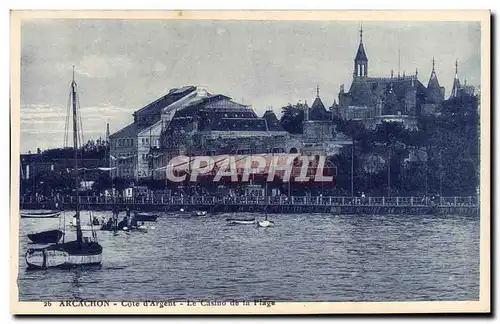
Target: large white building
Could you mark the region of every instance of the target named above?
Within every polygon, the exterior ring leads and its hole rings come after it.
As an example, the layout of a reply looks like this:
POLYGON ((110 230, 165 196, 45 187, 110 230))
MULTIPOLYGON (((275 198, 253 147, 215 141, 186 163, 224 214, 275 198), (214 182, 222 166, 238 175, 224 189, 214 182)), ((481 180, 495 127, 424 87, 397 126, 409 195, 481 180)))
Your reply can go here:
POLYGON ((161 133, 168 125, 177 111, 184 108, 208 95, 205 89, 193 86, 185 86, 185 87, 170 90, 169 93, 144 107, 134 112, 134 121, 118 131, 110 135, 110 167, 116 167, 112 174, 115 177, 134 179, 148 178, 152 176, 152 158, 150 154, 152 148, 159 147, 159 138, 161 133))

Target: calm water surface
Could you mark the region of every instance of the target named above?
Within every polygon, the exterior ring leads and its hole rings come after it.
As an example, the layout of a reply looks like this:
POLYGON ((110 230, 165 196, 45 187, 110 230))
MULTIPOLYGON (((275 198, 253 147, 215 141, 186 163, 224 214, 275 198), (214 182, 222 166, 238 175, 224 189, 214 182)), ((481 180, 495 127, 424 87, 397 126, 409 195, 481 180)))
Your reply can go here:
MULTIPOLYGON (((278 226, 266 229, 249 226, 226 226, 225 219, 229 214, 194 218, 179 214, 165 213, 154 223, 146 223, 151 227, 148 233, 135 233, 113 236, 111 232, 98 232, 98 237, 103 249, 103 262, 100 268, 84 270, 50 270, 27 271, 24 256, 26 249, 35 245, 28 243, 27 233, 59 227, 59 219, 20 219, 21 228, 18 287, 21 301, 39 301, 79 299, 132 300, 233 300, 269 299, 279 301, 405 301, 432 300, 479 300, 479 217, 448 215, 439 216, 290 214, 270 215, 278 226)), ((263 217, 258 214, 239 214, 238 217, 263 217)), ((105 212, 94 212, 98 216, 111 216, 105 212)), ((67 239, 71 239, 76 235, 69 231, 67 239)), ((66 224, 73 213, 67 212, 66 224)))

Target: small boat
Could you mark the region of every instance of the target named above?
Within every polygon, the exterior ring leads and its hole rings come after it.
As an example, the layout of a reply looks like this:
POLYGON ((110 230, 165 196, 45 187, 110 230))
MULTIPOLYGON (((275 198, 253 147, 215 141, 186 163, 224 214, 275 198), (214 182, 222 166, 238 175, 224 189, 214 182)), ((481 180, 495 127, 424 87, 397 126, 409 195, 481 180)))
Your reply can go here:
POLYGON ((20 212, 21 218, 51 218, 58 217, 61 213, 61 211, 51 210, 52 211, 33 212, 20 212))
POLYGON ((135 219, 136 221, 149 222, 155 222, 159 216, 158 214, 146 213, 142 213, 136 212, 135 215, 135 219))
POLYGON ((263 221, 259 221, 258 224, 259 227, 274 227, 275 225, 274 221, 266 220, 261 220, 263 221))
POLYGON ((256 224, 256 220, 254 218, 252 219, 239 219, 227 218, 226 220, 228 225, 249 225, 256 224))
POLYGON ((265 219, 261 221, 258 221, 257 225, 259 226, 257 227, 263 227, 265 228, 270 227, 274 227, 275 225, 274 221, 268 220, 267 207, 266 205, 265 214, 265 219))
POLYGON ((191 215, 194 216, 206 216, 207 214, 207 212, 205 211, 193 211, 191 215))
POLYGON ((33 243, 37 244, 41 244, 58 243, 64 234, 62 231, 58 230, 47 230, 49 231, 44 231, 36 233, 28 234, 27 236, 33 243))

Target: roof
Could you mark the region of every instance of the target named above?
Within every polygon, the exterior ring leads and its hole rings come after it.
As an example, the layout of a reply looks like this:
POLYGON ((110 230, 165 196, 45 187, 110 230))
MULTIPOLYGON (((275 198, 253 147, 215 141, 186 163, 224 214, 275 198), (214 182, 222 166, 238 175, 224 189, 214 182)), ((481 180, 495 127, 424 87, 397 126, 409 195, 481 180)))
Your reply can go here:
POLYGON ((436 74, 434 70, 431 73, 428 84, 427 88, 428 87, 429 89, 436 88, 434 89, 439 89, 440 87, 440 85, 436 74))
POLYGON ((367 55, 366 55, 364 47, 362 42, 360 42, 355 59, 355 61, 368 61, 367 55))
POLYGON ((457 96, 459 89, 461 89, 461 85, 459 79, 457 75, 456 74, 453 83, 451 94, 452 98, 453 96, 457 96))
POLYGON ((351 85, 348 95, 351 99, 349 105, 356 106, 365 106, 372 107, 377 106, 380 102, 380 100, 385 101, 390 97, 396 98, 397 101, 402 102, 406 96, 407 92, 413 89, 417 90, 417 96, 420 94, 425 94, 425 88, 419 80, 411 77, 385 78, 375 78, 371 77, 360 79, 355 79, 351 85), (392 87, 393 94, 391 94, 391 89, 392 87))
POLYGON ((317 96, 314 101, 309 111, 309 120, 331 120, 332 117, 331 112, 327 111, 319 96, 317 96))
POLYGON ((272 110, 269 110, 264 113, 263 117, 266 121, 268 130, 271 131, 285 131, 283 128, 276 115, 272 110))
POLYGON ((117 138, 124 138, 135 137, 137 134, 143 127, 138 127, 137 124, 133 123, 128 125, 114 133, 110 135, 110 139, 117 138))
POLYGON ((239 104, 235 102, 231 101, 229 97, 222 95, 214 95, 200 100, 182 109, 176 111, 169 125, 168 129, 178 128, 177 129, 185 127, 195 119, 198 121, 198 130, 211 130, 217 128, 223 127, 222 124, 217 126, 220 120, 225 118, 230 119, 238 119, 236 118, 247 119, 258 118, 254 111, 250 107, 239 104))
POLYGON ((185 86, 179 89, 175 88, 170 90, 168 94, 150 103, 144 107, 134 112, 134 114, 151 113, 160 113, 162 109, 168 106, 182 98, 188 94, 196 90, 196 86, 185 86))
POLYGON ((210 130, 215 131, 267 131, 267 124, 265 118, 221 118, 220 120, 216 121, 210 125, 210 130))

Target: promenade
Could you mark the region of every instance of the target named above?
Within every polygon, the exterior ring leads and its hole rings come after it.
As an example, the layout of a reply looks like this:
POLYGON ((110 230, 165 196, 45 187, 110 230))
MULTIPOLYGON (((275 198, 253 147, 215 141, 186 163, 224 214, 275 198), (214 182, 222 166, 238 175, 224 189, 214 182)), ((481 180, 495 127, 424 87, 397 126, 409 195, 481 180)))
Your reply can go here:
MULTIPOLYGON (((80 196, 79 203, 84 209, 103 210, 111 210, 115 205, 120 209, 129 208, 133 210, 148 211, 177 211, 181 209, 188 210, 207 210, 213 212, 262 212, 266 210, 271 213, 307 213, 311 212, 326 213, 364 213, 368 214, 403 213, 415 214, 444 213, 479 214, 479 201, 477 196, 459 197, 440 197, 432 199, 431 197, 359 197, 283 196, 266 197, 258 196, 224 196, 220 197, 212 196, 177 196, 153 195, 149 197, 120 197, 80 196)), ((72 208, 76 202, 76 197, 61 197, 57 199, 50 197, 21 197, 20 205, 22 209, 47 209, 56 207, 56 203, 66 209, 72 208)))

